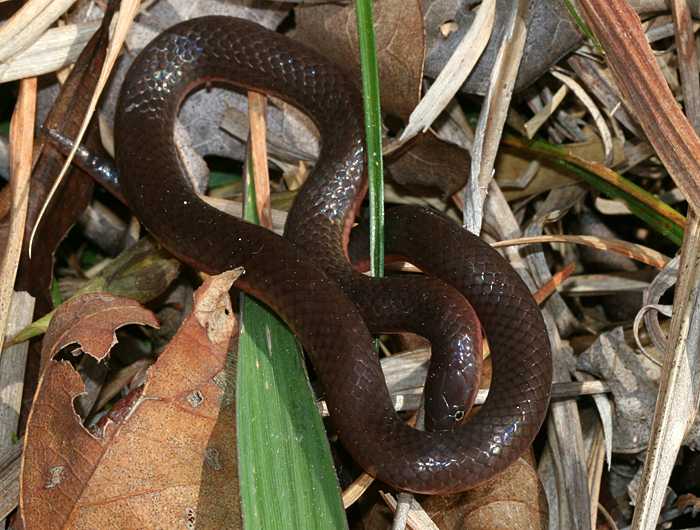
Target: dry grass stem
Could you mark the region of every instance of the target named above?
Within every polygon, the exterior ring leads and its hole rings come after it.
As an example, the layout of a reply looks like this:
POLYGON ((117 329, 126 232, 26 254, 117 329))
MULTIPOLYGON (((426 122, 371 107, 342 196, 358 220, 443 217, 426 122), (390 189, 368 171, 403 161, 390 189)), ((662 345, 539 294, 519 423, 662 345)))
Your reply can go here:
POLYGON ((566 84, 562 84, 557 90, 549 101, 531 118, 524 124, 523 128, 528 138, 532 139, 539 130, 550 118, 562 102, 567 94, 569 90, 566 84))
POLYGON ((491 77, 488 92, 481 109, 473 147, 469 181, 465 190, 464 227, 474 234, 480 234, 483 218, 483 206, 494 169, 494 164, 499 147, 502 134, 527 34, 525 21, 529 2, 525 0, 518 0, 517 8, 513 10, 491 77))
POLYGON ((0 524, 5 524, 5 518, 17 507, 19 499, 19 484, 21 461, 21 455, 22 443, 20 442, 0 452, 0 524))
POLYGON ((554 70, 551 75, 559 80, 571 90, 586 108, 590 114, 599 132, 604 148, 604 165, 609 166, 613 164, 613 146, 612 135, 608 126, 602 114, 594 101, 576 80, 560 71, 554 70))
POLYGON ((99 25, 96 21, 77 24, 73 24, 49 29, 44 33, 29 47, 18 53, 8 60, 0 63, 0 84, 28 77, 37 76, 57 71, 74 62, 99 25))
POLYGON ((438 116, 447 106, 471 72, 486 46, 492 33, 495 16, 496 0, 485 0, 480 5, 475 19, 459 44, 456 48, 442 71, 410 115, 408 124, 400 136, 399 143, 406 142, 420 132, 426 131, 438 116))
POLYGON ((248 92, 250 133, 251 147, 256 203, 260 224, 270 230, 273 226, 272 215, 270 201, 270 188, 268 166, 266 136, 266 124, 267 96, 254 92, 248 92))
MULTIPOLYGON (((10 146, 12 203, 10 227, 0 273, 0 330, 6 329, 22 245, 27 212, 34 141, 33 137, 36 108, 37 78, 29 78, 21 81, 18 100, 11 123, 10 134, 10 146)), ((1 352, 5 337, 4 331, 0 339, 0 350, 1 352)))
POLYGON ((76 0, 31 0, 26 3, 8 20, 0 28, 0 63, 4 62, 36 42, 52 24, 74 4, 76 0))
POLYGON ((492 244, 493 247, 499 248, 516 245, 526 245, 542 243, 565 243, 583 245, 593 248, 617 253, 657 268, 662 268, 669 262, 669 258, 651 248, 621 240, 613 240, 595 236, 579 235, 556 234, 552 235, 544 235, 518 238, 516 239, 499 241, 492 244))
MULTIPOLYGON (((410 509, 405 515, 405 526, 413 530, 440 530, 415 500, 413 500, 410 509)), ((396 498, 391 494, 380 491, 380 495, 387 505, 393 511, 397 510, 398 503, 396 498)), ((403 522, 401 520, 399 524, 403 522)))
POLYGON ((561 270, 554 274, 551 279, 536 292, 533 296, 536 302, 540 304, 550 296, 575 270, 575 263, 572 262, 568 264, 561 270))
POLYGON ((358 478, 354 480, 352 484, 345 489, 342 494, 343 505, 346 509, 355 503, 366 491, 374 481, 373 477, 363 472, 358 478))

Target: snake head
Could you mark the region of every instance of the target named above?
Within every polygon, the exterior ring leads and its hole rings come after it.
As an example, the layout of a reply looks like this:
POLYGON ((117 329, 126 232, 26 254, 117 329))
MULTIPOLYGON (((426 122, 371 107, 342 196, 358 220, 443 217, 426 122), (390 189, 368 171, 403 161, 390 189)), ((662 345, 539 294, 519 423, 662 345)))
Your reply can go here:
POLYGON ((474 381, 473 373, 468 377, 460 370, 435 368, 431 363, 425 387, 425 430, 435 431, 454 430, 465 417, 474 402, 478 388, 478 380, 474 381))

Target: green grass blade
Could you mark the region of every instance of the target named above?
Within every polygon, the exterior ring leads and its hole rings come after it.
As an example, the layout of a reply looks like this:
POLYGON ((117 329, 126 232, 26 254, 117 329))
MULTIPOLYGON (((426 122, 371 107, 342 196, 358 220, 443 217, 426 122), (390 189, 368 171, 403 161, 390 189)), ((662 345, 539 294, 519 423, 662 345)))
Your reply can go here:
POLYGON ((504 145, 555 166, 582 179, 588 184, 610 198, 620 200, 625 203, 633 214, 646 223, 651 228, 677 245, 681 244, 686 220, 684 216, 653 195, 622 176, 601 164, 584 160, 568 153, 565 147, 551 144, 543 140, 535 140, 529 141, 508 135, 503 141, 504 145))
POLYGON ((597 52, 603 57, 605 54, 600 43, 595 35, 588 26, 578 12, 574 3, 570 0, 564 0, 564 4, 567 9, 569 14, 581 33, 594 44, 597 52))
MULTIPOLYGON (((325 431, 316 406, 302 359, 302 352, 292 333, 269 309, 250 297, 242 295, 241 322, 236 390, 240 491, 244 526, 245 530, 312 529, 326 530, 348 528, 325 431)), ((250 176, 246 188, 245 219, 257 223, 254 193, 250 176)))
POLYGON ((382 136, 378 68, 372 12, 372 0, 356 0, 356 10, 360 55, 366 141, 368 164, 370 227, 370 254, 371 274, 378 277, 383 276, 384 258, 384 206, 383 181, 382 136))

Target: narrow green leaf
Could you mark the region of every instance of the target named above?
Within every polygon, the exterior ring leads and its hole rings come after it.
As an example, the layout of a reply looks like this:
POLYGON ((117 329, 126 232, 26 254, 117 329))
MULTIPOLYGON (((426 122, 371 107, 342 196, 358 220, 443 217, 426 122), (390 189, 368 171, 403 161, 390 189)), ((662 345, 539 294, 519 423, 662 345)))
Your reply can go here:
POLYGON ((567 152, 565 146, 558 146, 539 139, 530 141, 507 135, 502 142, 507 146, 558 167, 564 171, 577 176, 596 189, 610 198, 619 200, 625 203, 633 214, 646 223, 654 230, 677 245, 681 244, 686 220, 684 216, 653 195, 619 174, 600 164, 587 161, 574 156, 567 152))
POLYGON ((52 307, 57 308, 63 301, 58 280, 54 277, 52 281, 50 292, 51 299, 52 303, 52 307))
MULTIPOLYGON (((348 528, 325 431, 316 405, 302 358, 302 352, 294 336, 282 322, 263 305, 247 295, 242 295, 241 322, 236 390, 240 490, 244 525, 246 530, 317 529, 321 530, 348 528)), ((249 173, 243 217, 250 222, 258 222, 251 177, 249 173)))
POLYGON ((605 54, 601 45, 594 33, 591 30, 577 11, 576 7, 571 0, 564 0, 564 3, 572 19, 582 34, 587 38, 591 40, 599 54, 604 56, 605 54))
POLYGON ((368 164, 370 227, 370 255, 371 275, 379 277, 383 276, 384 260, 384 206, 383 181, 382 136, 378 66, 372 12, 372 0, 356 0, 356 9, 359 43, 367 154, 368 164))
MULTIPOLYGON (((181 268, 180 263, 150 238, 142 238, 137 243, 125 250, 110 263, 96 276, 85 283, 71 299, 79 295, 96 292, 105 292, 139 301, 145 303, 161 295, 177 277, 181 268)), ((55 313, 55 309, 24 328, 9 341, 5 342, 5 348, 45 333, 55 313)), ((52 297, 55 290, 52 286, 52 297)))

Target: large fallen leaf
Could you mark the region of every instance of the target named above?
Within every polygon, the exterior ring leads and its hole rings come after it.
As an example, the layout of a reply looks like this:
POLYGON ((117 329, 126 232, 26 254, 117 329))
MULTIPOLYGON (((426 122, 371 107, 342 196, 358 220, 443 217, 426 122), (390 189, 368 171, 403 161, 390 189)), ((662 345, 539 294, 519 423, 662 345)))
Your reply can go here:
POLYGON ((141 323, 156 326, 155 317, 135 302, 105 294, 89 294, 64 304, 54 318, 45 339, 43 373, 28 423, 22 466, 21 508, 26 527, 47 529, 144 528, 237 528, 240 520, 236 478, 235 421, 226 368, 227 351, 235 324, 228 293, 236 270, 208 279, 195 295, 195 307, 174 338, 149 371, 145 386, 118 403, 92 433, 85 429, 73 408, 73 401, 85 388, 80 378, 69 362, 53 360, 64 346, 79 343, 83 351, 98 359, 104 359, 115 340, 114 330, 126 324, 141 323))
MULTIPOLYGON (((550 67, 571 50, 577 47, 581 40, 580 34, 567 10, 565 2, 554 0, 533 0, 529 9, 528 24, 528 35, 525 45, 525 52, 516 82, 516 91, 526 87, 542 76, 550 67)), ((472 6, 478 2, 459 0, 426 0, 424 4, 426 9, 425 19, 428 47, 425 69, 427 77, 435 77, 440 73, 476 17, 476 13, 472 6)), ((462 92, 484 95, 488 89, 490 77, 499 49, 499 44, 507 30, 507 21, 516 4, 510 0, 498 0, 493 35, 473 71, 461 88, 462 92)))
MULTIPOLYGON (((374 4, 373 15, 380 75, 380 93, 383 112, 391 113, 406 121, 419 100, 425 50, 423 20, 420 2, 415 0, 385 0, 374 4)), ((323 54, 336 64, 343 65, 359 80, 359 47, 354 3, 346 6, 325 4, 321 5, 303 5, 296 8, 296 27, 294 37, 323 54)))
POLYGON ((507 530, 516 528, 523 530, 543 530, 547 528, 548 514, 547 502, 536 471, 532 466, 533 458, 527 455, 514 463, 505 471, 494 479, 462 494, 447 496, 437 496, 427 497, 422 503, 424 509, 442 530, 453 530, 467 528, 474 530, 507 530))

